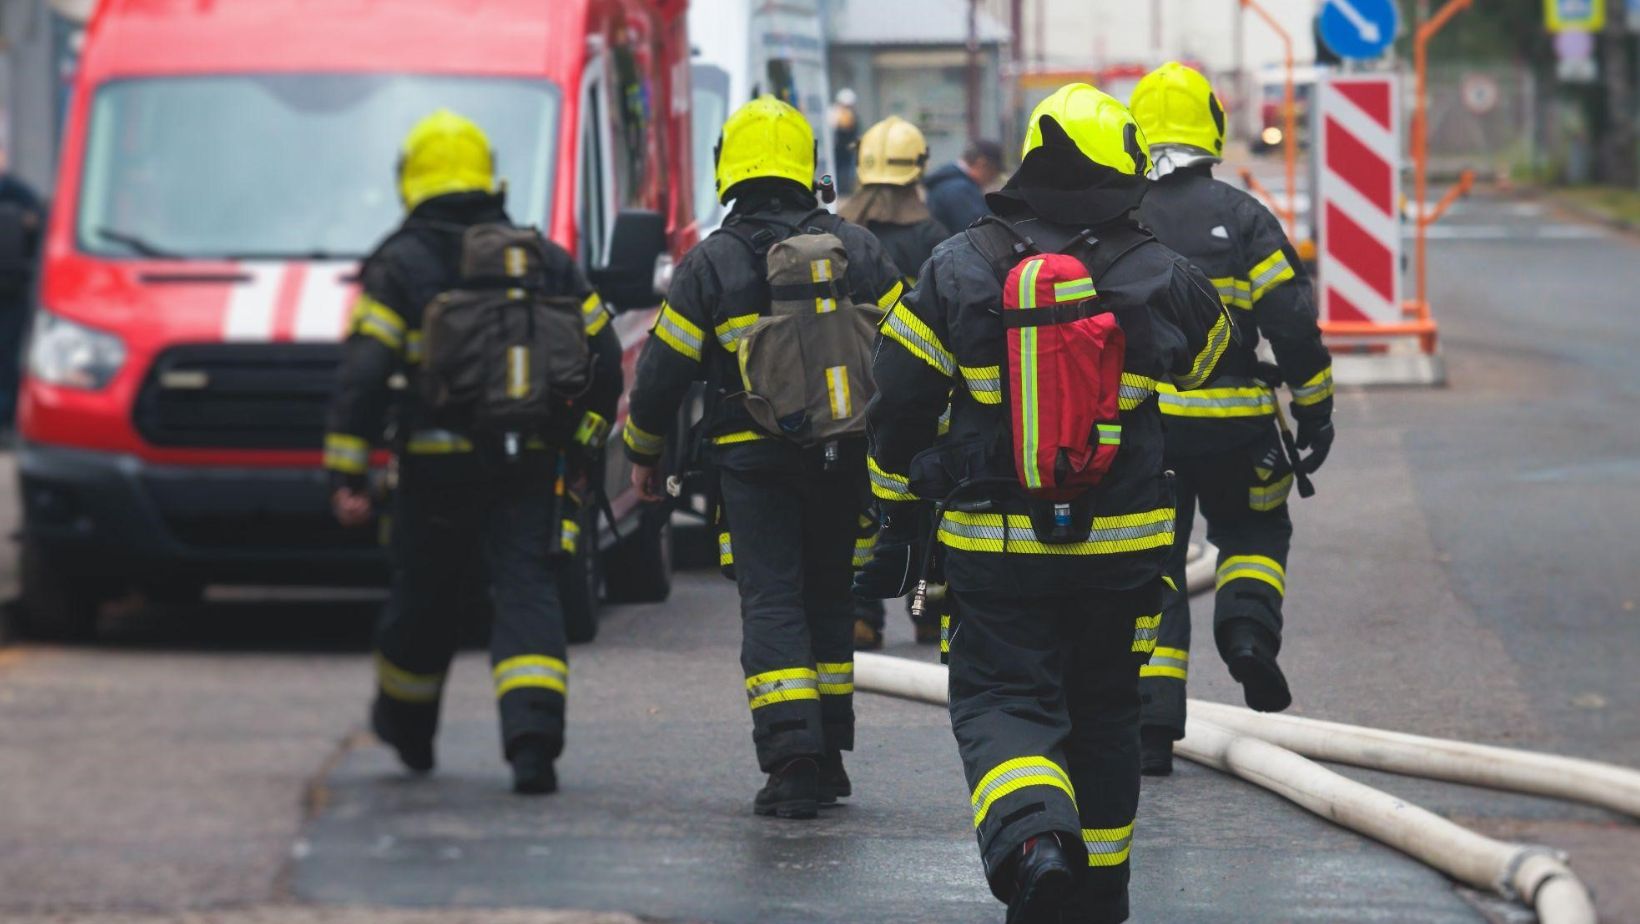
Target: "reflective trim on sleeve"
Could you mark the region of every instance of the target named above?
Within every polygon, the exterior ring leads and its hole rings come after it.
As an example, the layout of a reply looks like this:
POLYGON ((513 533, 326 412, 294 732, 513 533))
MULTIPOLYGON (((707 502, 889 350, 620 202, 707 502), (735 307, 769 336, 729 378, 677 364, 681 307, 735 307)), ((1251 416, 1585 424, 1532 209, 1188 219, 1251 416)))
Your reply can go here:
POLYGON ((399 314, 367 293, 360 293, 353 305, 350 327, 351 332, 375 338, 397 354, 405 347, 407 325, 399 314))
POLYGON ((1252 288, 1251 301, 1255 305, 1270 291, 1284 282, 1295 278, 1296 272, 1289 262, 1283 250, 1279 249, 1255 265, 1249 273, 1252 288))
POLYGON ((412 432, 406 444, 407 452, 416 455, 436 455, 471 452, 474 447, 470 440, 463 436, 448 430, 438 429, 425 429, 412 432))
POLYGON ((362 438, 351 434, 339 433, 327 433, 325 437, 323 460, 323 466, 327 469, 351 475, 361 475, 367 473, 369 466, 369 443, 362 438))
POLYGON ((1005 530, 1002 514, 948 510, 939 525, 938 538, 941 543, 952 548, 970 552, 1082 556, 1129 553, 1172 546, 1174 538, 1174 510, 1170 507, 1126 515, 1094 518, 1089 538, 1079 543, 1047 544, 1037 539, 1028 515, 1007 514, 1005 530))
POLYGON ((1249 579, 1264 582, 1277 590, 1278 594, 1285 595, 1285 574, 1283 566, 1273 558, 1257 555, 1239 555, 1226 558, 1218 567, 1216 578, 1216 590, 1221 590, 1230 582, 1241 579, 1249 579))
POLYGON ((674 309, 668 303, 663 302, 660 314, 657 319, 653 332, 662 342, 684 357, 693 361, 700 361, 704 335, 701 329, 686 317, 674 309))
POLYGON ((650 433, 637 426, 629 415, 623 426, 623 443, 636 454, 643 456, 659 456, 665 449, 665 436, 650 433))
POLYGON ((1233 277, 1211 278, 1222 302, 1226 305, 1245 310, 1250 310, 1253 306, 1251 294, 1251 284, 1249 280, 1233 277))
POLYGON ((1119 410, 1130 411, 1135 409, 1156 392, 1158 384, 1155 379, 1132 373, 1123 372, 1120 377, 1119 394, 1119 410))
POLYGON ((1201 418, 1233 418, 1271 416, 1276 413, 1277 406, 1273 392, 1260 386, 1197 389, 1182 392, 1163 382, 1157 387, 1160 411, 1166 416, 1201 418))
POLYGON ((586 334, 589 338, 595 336, 608 325, 612 314, 597 293, 592 293, 582 302, 581 309, 586 334))
POLYGON ((881 330, 886 338, 895 342, 948 378, 954 376, 956 367, 954 358, 928 325, 919 318, 903 303, 899 303, 891 310, 882 323, 881 330))
POLYGON ((1334 379, 1331 365, 1330 364, 1302 385, 1291 388, 1294 403, 1301 406, 1312 406, 1332 397, 1334 393, 1334 379))
POLYGON ((744 430, 712 437, 710 441, 712 445, 730 445, 773 438, 768 435, 756 430, 744 430))
POLYGON ((445 673, 419 674, 408 671, 393 664, 378 651, 375 661, 377 680, 381 692, 389 698, 408 703, 435 703, 440 699, 445 673))
POLYGON ((975 829, 981 825, 996 802, 1015 791, 1032 786, 1048 787, 1060 790, 1075 804, 1075 791, 1067 773, 1053 761, 1045 757, 1027 756, 1004 761, 985 774, 974 788, 971 797, 975 829))
POLYGON ((1002 385, 1000 364, 980 367, 958 366, 968 391, 979 404, 996 405, 1002 403, 1002 385))
POLYGON ((492 675, 495 686, 495 694, 498 699, 514 690, 524 688, 536 688, 545 689, 564 695, 567 689, 568 665, 559 658, 542 655, 519 655, 502 660, 493 667, 492 675))
POLYGON ((1204 346, 1194 359, 1190 372, 1183 376, 1175 379, 1176 386, 1183 391, 1198 388, 1210 377, 1232 338, 1232 329, 1229 316, 1221 310, 1219 316, 1209 331, 1204 346))
POLYGON ((740 340, 746 335, 762 316, 755 313, 730 316, 714 328, 715 336, 722 347, 727 351, 732 353, 737 352, 740 340))
POLYGON ((905 285, 903 281, 898 280, 876 300, 878 307, 886 310, 890 309, 899 302, 904 293, 905 285))
POLYGON ((948 655, 950 651, 951 629, 951 614, 948 606, 940 613, 940 631, 939 650, 942 655, 948 655))
POLYGON ((1134 637, 1131 648, 1132 652, 1149 654, 1155 650, 1162 618, 1162 614, 1158 613, 1150 616, 1140 616, 1135 619, 1134 637))
POLYGON ((1133 822, 1118 828, 1082 828, 1082 837, 1086 849, 1089 867, 1107 867, 1118 866, 1126 862, 1129 858, 1134 827, 1133 822))
POLYGON ((869 535, 857 537, 854 543, 854 549, 852 559, 852 566, 856 569, 861 569, 870 561, 878 537, 875 532, 869 535))
POLYGON ((868 468, 873 496, 883 500, 896 501, 914 501, 918 498, 909 491, 908 477, 888 472, 879 466, 875 458, 868 456, 868 468))
POLYGON ((802 700, 819 700, 818 673, 811 668, 790 668, 760 673, 747 678, 746 683, 749 706, 753 710, 778 703, 802 700))
POLYGON ((575 555, 579 547, 580 525, 575 520, 567 519, 561 519, 560 546, 562 551, 570 555, 575 555))
POLYGON ((731 535, 729 531, 725 530, 718 533, 719 567, 728 567, 733 565, 734 561, 731 535))
POLYGON ((1140 678, 1161 677, 1186 681, 1188 673, 1188 650, 1159 646, 1152 652, 1149 662, 1140 668, 1140 678))
POLYGON ((821 662, 817 664, 818 692, 823 696, 834 696, 849 695, 854 692, 854 665, 851 661, 833 663, 821 662))
POLYGON ((1253 510, 1263 512, 1274 510, 1287 502, 1295 477, 1290 473, 1268 485, 1254 485, 1249 487, 1249 507, 1253 510))
POLYGON ((419 364, 423 358, 423 336, 421 330, 413 330, 408 332, 405 350, 405 361, 412 365, 419 364))

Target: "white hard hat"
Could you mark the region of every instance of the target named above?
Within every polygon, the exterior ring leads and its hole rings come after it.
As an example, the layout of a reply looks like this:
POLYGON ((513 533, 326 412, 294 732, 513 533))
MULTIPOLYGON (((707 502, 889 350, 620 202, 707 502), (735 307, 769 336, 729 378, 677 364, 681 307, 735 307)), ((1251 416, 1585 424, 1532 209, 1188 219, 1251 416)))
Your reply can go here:
POLYGON ((852 106, 856 104, 857 98, 856 92, 849 88, 842 88, 835 94, 835 102, 844 106, 852 106))

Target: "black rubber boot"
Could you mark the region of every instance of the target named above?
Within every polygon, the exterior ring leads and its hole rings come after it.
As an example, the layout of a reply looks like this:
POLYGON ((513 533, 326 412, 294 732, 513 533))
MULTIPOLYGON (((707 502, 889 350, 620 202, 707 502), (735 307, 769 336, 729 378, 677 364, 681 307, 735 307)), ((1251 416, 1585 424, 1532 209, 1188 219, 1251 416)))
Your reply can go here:
POLYGON ((513 792, 526 795, 544 795, 556 792, 558 785, 554 764, 553 752, 546 737, 532 735, 518 739, 511 748, 510 761, 513 771, 513 792))
POLYGON ((1147 776, 1170 776, 1173 771, 1173 743, 1175 739, 1171 731, 1158 727, 1142 727, 1140 732, 1141 748, 1140 774, 1147 776))
POLYGON ((1045 834, 1026 839, 1013 871, 1014 889, 1008 908, 1007 924, 1056 924, 1061 920, 1059 912, 1070 896, 1075 884, 1075 872, 1065 852, 1053 834, 1045 834))
POLYGON ((820 797, 820 776, 818 763, 811 757, 797 757, 784 762, 771 773, 765 786, 757 793, 754 803, 754 813, 761 816, 771 816, 787 819, 812 819, 817 816, 820 797))
POLYGON ((1282 712, 1291 705, 1292 699, 1288 684, 1276 660, 1279 645, 1269 631, 1250 620, 1236 620, 1225 627, 1223 653, 1232 677, 1243 686, 1245 701, 1250 708, 1260 712, 1282 712))
POLYGON ((836 805, 841 798, 846 798, 852 795, 852 784, 844 766, 842 751, 832 751, 821 761, 819 771, 819 801, 822 806, 836 805))
POLYGON ((431 733, 415 734, 402 727, 405 723, 401 721, 396 721, 391 711, 393 706, 379 693, 373 703, 371 713, 371 728, 376 737, 395 750, 400 761, 408 770, 419 775, 430 773, 436 764, 431 733))

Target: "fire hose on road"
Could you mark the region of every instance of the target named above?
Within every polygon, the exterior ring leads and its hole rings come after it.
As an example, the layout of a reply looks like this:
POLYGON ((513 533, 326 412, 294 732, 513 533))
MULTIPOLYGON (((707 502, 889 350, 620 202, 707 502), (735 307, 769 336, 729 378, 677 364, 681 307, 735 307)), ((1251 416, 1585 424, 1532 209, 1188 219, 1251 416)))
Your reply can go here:
MULTIPOLYGON (((1474 832, 1396 797, 1351 780, 1311 761, 1312 757, 1415 776, 1574 800, 1640 816, 1640 772, 1601 763, 1270 714, 1192 699, 1189 708, 1203 717, 1188 720, 1186 737, 1175 746, 1181 756, 1261 786, 1330 821, 1390 846, 1457 880, 1533 906, 1543 924, 1593 924, 1597 919, 1587 890, 1558 853, 1542 848, 1499 841, 1474 832)), ((947 703, 947 671, 942 665, 862 652, 855 659, 855 689, 938 704, 947 703)))

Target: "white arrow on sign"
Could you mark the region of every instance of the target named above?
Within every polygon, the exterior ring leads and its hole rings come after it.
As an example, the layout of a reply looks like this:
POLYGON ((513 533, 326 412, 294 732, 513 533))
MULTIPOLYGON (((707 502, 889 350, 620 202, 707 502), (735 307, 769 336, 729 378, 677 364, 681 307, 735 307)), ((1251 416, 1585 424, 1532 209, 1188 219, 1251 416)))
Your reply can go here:
POLYGON ((1379 25, 1369 19, 1358 10, 1350 0, 1329 0, 1330 4, 1335 8, 1355 27, 1363 41, 1370 43, 1377 43, 1382 39, 1379 25))

